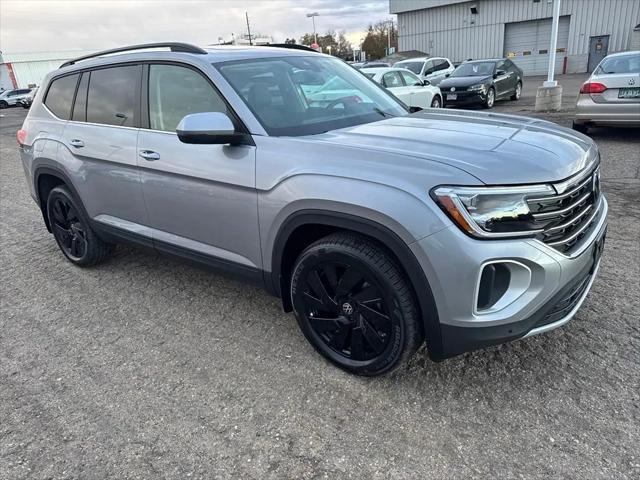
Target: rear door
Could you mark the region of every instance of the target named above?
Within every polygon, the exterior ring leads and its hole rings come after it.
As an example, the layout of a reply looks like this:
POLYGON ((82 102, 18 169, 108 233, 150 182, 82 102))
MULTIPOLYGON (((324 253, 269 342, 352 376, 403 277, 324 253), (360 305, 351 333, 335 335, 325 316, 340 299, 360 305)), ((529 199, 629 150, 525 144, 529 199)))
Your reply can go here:
POLYGON ((64 161, 73 171, 74 185, 80 194, 86 210, 93 219, 105 225, 145 235, 146 215, 136 157, 139 115, 139 103, 142 65, 120 65, 83 72, 79 81, 70 121, 66 125, 63 132, 63 143, 59 151, 64 157, 64 161))
POLYGON ((185 144, 180 141, 174 129, 185 115, 201 112, 223 112, 235 121, 237 129, 244 128, 208 77, 197 68, 182 64, 160 63, 146 66, 144 83, 147 87, 143 96, 143 128, 139 134, 137 162, 141 170, 145 202, 156 248, 217 266, 252 275, 261 267, 258 233, 257 194, 255 187, 255 145, 227 145, 185 144))

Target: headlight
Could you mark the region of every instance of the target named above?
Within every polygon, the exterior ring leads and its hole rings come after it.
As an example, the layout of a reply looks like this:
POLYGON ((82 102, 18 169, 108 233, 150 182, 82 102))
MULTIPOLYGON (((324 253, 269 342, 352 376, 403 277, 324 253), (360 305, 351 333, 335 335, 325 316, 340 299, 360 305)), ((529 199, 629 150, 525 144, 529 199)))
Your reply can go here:
POLYGON ((484 92, 486 89, 486 88, 485 84, 477 84, 469 87, 468 88, 469 91, 478 91, 484 93, 484 92))
POLYGON ((518 187, 462 187, 446 186, 438 187, 432 191, 432 197, 456 224, 464 231, 473 236, 481 238, 493 238, 534 236, 542 231, 540 225, 536 225, 527 202, 528 197, 548 196, 556 191, 549 185, 518 187))

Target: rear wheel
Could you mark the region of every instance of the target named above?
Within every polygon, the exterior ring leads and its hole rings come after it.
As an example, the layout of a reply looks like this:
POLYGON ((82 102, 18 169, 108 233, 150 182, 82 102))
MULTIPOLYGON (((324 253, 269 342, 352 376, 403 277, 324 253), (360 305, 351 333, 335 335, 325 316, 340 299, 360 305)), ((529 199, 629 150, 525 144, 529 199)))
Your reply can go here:
POLYGON ((572 124, 572 129, 577 131, 583 134, 588 134, 589 126, 586 124, 580 124, 573 121, 572 124))
POLYGON ((431 108, 442 108, 442 103, 440 97, 437 95, 433 97, 431 104, 431 108))
POLYGON ((291 287, 291 299, 298 322, 306 338, 320 354, 344 370, 360 375, 372 376, 388 372, 405 362, 415 351, 422 341, 415 302, 411 290, 400 269, 381 247, 368 239, 352 234, 341 233, 328 236, 311 245, 300 255, 293 269, 291 287))
POLYGON ((484 107, 482 108, 490 109, 494 106, 495 100, 495 91, 493 87, 490 87, 486 95, 486 98, 482 105, 484 107))
POLYGON ((520 82, 518 82, 515 88, 514 93, 510 98, 516 101, 520 99, 522 90, 522 83, 520 82))
POLYGON ((0 109, 3 109, 8 107, 8 103, 6 101, 2 100, 0 102, 0 109))
POLYGON ((84 267, 92 266, 104 261, 110 252, 111 246, 98 238, 78 204, 66 186, 61 185, 52 189, 47 199, 47 212, 51 228, 55 239, 60 249, 67 259, 76 265, 84 267))

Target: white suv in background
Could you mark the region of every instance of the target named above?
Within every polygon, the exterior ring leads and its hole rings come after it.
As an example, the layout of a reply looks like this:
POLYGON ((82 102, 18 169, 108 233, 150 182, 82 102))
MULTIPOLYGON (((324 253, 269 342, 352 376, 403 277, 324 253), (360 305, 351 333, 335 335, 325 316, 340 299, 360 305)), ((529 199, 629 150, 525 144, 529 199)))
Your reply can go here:
POLYGON ((430 84, 436 86, 445 78, 447 74, 451 74, 455 69, 454 65, 448 58, 436 57, 418 57, 397 62, 392 66, 398 68, 402 68, 410 70, 424 80, 428 80, 430 84))

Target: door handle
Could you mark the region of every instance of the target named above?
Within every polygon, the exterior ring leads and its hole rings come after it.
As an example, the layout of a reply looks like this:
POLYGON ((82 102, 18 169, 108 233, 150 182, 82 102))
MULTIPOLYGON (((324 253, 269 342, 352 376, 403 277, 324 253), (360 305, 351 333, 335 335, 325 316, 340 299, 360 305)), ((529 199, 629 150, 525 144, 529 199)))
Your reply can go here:
POLYGON ((69 141, 70 145, 76 148, 81 148, 85 146, 84 142, 82 140, 78 139, 73 139, 69 141))
POLYGON ((160 159, 160 154, 156 152, 149 150, 141 150, 139 153, 140 157, 148 161, 155 161, 160 159))

